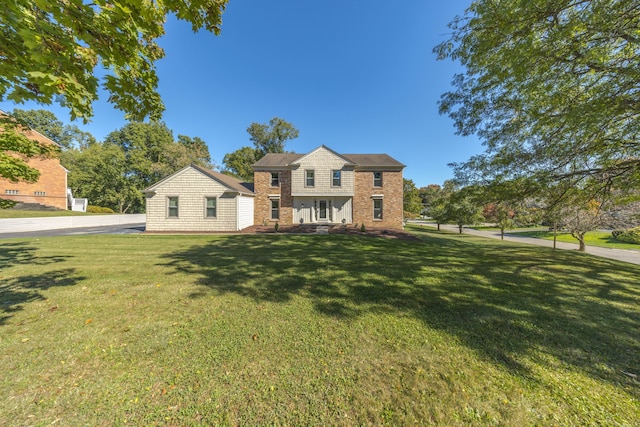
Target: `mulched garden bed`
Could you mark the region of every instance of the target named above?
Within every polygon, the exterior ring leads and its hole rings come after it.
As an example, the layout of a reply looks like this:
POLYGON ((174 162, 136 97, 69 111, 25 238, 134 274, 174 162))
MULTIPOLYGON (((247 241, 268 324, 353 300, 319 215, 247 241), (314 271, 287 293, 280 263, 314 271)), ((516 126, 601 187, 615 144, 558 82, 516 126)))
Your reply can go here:
MULTIPOLYGON (((359 227, 338 225, 329 225, 328 230, 329 234, 342 234, 389 238, 407 240, 419 240, 416 236, 402 230, 377 228, 367 228, 365 232, 362 232, 359 227)), ((316 233, 317 226, 315 225, 283 225, 279 226, 277 233, 288 234, 309 234, 316 233)), ((274 225, 263 226, 255 225, 244 229, 239 233, 255 234, 276 233, 274 225)))

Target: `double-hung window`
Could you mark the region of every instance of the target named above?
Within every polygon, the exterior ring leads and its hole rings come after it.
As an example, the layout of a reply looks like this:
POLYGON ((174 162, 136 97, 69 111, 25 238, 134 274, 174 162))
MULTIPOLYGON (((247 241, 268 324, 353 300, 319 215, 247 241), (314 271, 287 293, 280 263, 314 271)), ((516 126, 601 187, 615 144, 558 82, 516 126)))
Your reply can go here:
POLYGON ((341 170, 333 170, 332 173, 332 186, 335 187, 341 187, 341 170))
POLYGON ((376 187, 382 187, 383 183, 382 182, 382 172, 373 172, 373 186, 376 187))
POLYGON ((205 214, 206 218, 215 218, 217 215, 217 201, 216 197, 206 197, 206 201, 205 214))
POLYGON ((381 199, 374 199, 373 202, 373 219, 376 220, 382 220, 383 218, 383 200, 381 199))
POLYGON ((306 170, 305 173, 305 179, 306 177, 305 183, 306 187, 314 187, 315 185, 315 175, 314 170, 306 170))
POLYGON ((170 218, 178 218, 179 212, 179 198, 177 197, 168 197, 168 207, 167 216, 170 218))
POLYGON ((279 210, 280 200, 278 199, 271 199, 271 219, 274 220, 278 220, 279 218, 279 210))
POLYGON ((279 187, 280 185, 280 173, 278 172, 271 172, 271 187, 279 187))

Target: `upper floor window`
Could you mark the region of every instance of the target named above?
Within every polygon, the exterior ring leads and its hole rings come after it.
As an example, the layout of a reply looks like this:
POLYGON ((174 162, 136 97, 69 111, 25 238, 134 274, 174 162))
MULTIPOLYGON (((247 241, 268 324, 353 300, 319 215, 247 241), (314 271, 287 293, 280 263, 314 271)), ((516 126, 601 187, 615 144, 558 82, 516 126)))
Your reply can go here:
POLYGON ((373 172, 373 186, 376 187, 382 187, 383 183, 382 182, 382 172, 373 172))
POLYGON ((11 189, 12 190, 5 190, 5 194, 12 195, 17 195, 19 194, 19 190, 15 190, 11 189))
POLYGON ((314 170, 307 170, 305 171, 306 181, 306 186, 309 187, 314 187, 315 185, 315 175, 314 170))
POLYGON ((179 198, 177 197, 168 197, 168 212, 167 214, 169 218, 177 218, 179 213, 179 198))
POLYGON ((42 191, 35 191, 34 194, 36 196, 45 196, 46 194, 46 192, 42 191))
POLYGON ((206 200, 206 210, 205 214, 207 218, 215 218, 217 215, 217 199, 214 197, 207 197, 206 200))
POLYGON ((280 185, 280 172, 271 172, 271 187, 279 187, 280 185))
POLYGON ((335 187, 341 187, 341 170, 333 170, 332 173, 332 186, 335 187))

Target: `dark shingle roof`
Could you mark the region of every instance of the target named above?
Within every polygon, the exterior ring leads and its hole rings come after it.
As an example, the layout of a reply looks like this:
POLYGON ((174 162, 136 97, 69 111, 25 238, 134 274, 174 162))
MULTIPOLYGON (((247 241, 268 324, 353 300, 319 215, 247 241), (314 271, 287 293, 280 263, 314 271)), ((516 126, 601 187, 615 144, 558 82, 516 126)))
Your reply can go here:
POLYGON ((267 154, 251 166, 258 167, 282 167, 287 166, 301 157, 305 155, 302 154, 290 153, 267 153, 267 154))
MULTIPOLYGON (((405 165, 386 154, 341 154, 341 156, 352 162, 358 167, 370 167, 393 168, 403 168, 405 165)), ((269 153, 252 165, 255 168, 284 167, 288 166, 307 154, 285 153, 269 153)))
POLYGON ((401 168, 406 166, 393 158, 386 154, 343 154, 343 157, 347 158, 360 167, 397 167, 401 168))
POLYGON ((192 165, 192 167, 207 175, 213 179, 218 181, 229 188, 233 190, 237 191, 241 193, 249 193, 253 194, 253 183, 246 183, 232 176, 224 174, 201 167, 196 165, 192 165))

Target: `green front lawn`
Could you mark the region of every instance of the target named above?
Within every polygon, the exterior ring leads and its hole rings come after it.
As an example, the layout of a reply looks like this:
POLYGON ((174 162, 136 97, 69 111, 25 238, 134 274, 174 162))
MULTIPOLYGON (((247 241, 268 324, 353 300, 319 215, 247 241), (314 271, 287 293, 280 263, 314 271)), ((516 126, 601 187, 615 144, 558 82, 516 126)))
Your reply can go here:
MULTIPOLYGON (((599 231, 594 231, 586 233, 585 237, 585 242, 587 246, 594 246, 619 249, 624 249, 640 251, 640 245, 636 244, 621 242, 613 238, 611 232, 599 231)), ((511 233, 530 237, 539 238, 549 240, 553 240, 553 232, 537 230, 539 231, 519 231, 511 233)), ((577 244, 579 242, 569 234, 571 233, 557 233, 557 241, 577 244)))
POLYGON ((415 228, 419 242, 344 235, 240 235, 218 236, 116 235, 1 240, 0 249, 0 425, 272 425, 636 425, 640 417, 640 283, 640 267, 581 254, 415 228))

